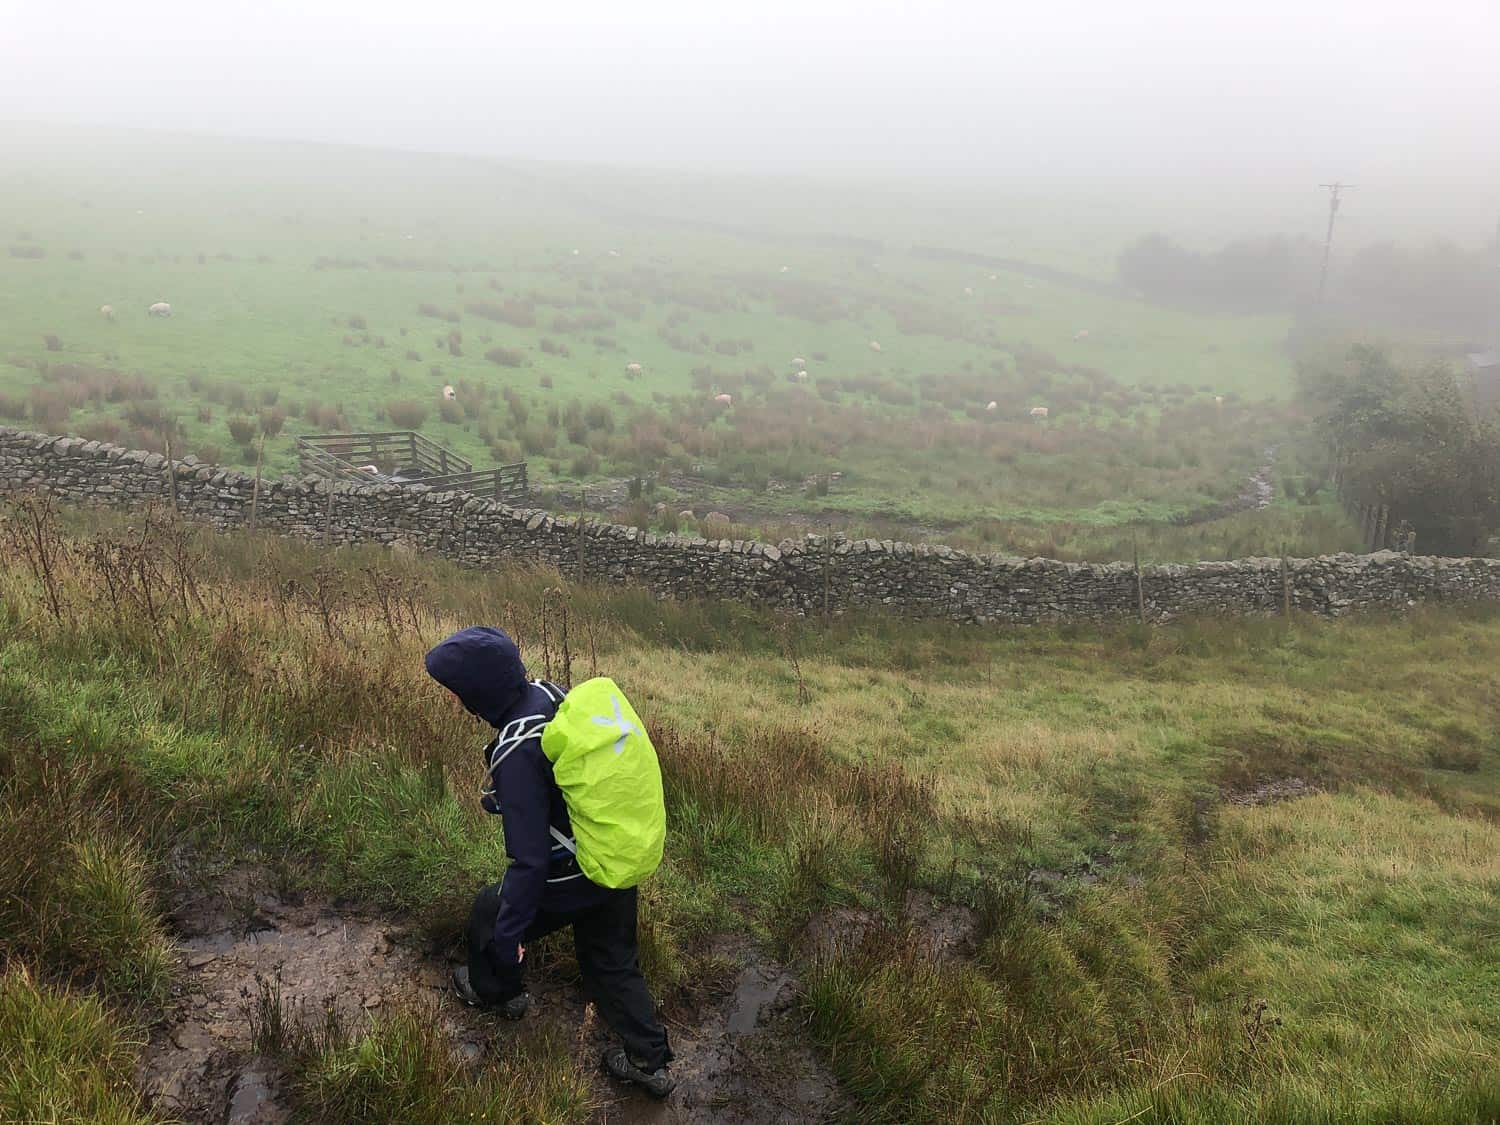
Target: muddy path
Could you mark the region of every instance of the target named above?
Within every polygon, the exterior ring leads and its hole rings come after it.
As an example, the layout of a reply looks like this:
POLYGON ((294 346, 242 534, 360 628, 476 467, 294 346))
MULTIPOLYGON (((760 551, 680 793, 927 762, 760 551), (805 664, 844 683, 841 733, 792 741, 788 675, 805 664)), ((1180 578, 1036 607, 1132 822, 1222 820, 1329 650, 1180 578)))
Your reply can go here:
MULTIPOLYGON (((300 1020, 321 1020, 331 1011, 345 1029, 356 1034, 382 1013, 410 1006, 435 1013, 457 1056, 476 1069, 527 1028, 463 1006, 448 992, 449 973, 461 956, 459 948, 436 948, 410 927, 370 913, 277 890, 265 871, 239 867, 218 880, 212 890, 185 891, 176 896, 170 917, 181 952, 179 979, 166 1017, 150 1037, 137 1077, 151 1104, 177 1120, 233 1125, 281 1125, 294 1119, 294 1103, 277 1063, 254 1053, 251 1013, 263 987, 279 992, 281 1010, 300 1020)), ((689 1000, 667 1004, 664 1014, 673 1040, 678 1091, 662 1104, 603 1075, 597 1060, 611 1038, 581 994, 567 956, 566 934, 541 944, 530 984, 535 1002, 527 1021, 554 1022, 572 1044, 581 1071, 593 1075, 597 1120, 602 1122, 759 1123, 829 1120, 846 1107, 837 1085, 807 1044, 796 1010, 798 982, 793 971, 764 957, 746 939, 722 935, 711 943, 715 982, 689 1000)))

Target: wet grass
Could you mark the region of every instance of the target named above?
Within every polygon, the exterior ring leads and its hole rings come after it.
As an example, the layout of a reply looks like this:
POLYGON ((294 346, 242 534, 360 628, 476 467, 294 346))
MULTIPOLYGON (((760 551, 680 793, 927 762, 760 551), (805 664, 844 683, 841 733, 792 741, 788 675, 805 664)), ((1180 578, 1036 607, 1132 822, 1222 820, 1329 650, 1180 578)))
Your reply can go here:
MULTIPOLYGON (((159 895, 171 852, 257 855, 308 888, 410 916, 438 940, 454 936, 471 891, 505 866, 500 834, 473 802, 483 735, 424 678, 420 653, 450 628, 486 621, 513 631, 536 672, 613 675, 648 718, 663 761, 671 824, 666 864, 643 892, 642 963, 667 1006, 687 1004, 713 967, 710 934, 746 934, 800 967, 810 1034, 868 1121, 1482 1120, 1496 1108, 1496 894, 1500 887, 1500 746, 1494 738, 1500 619, 1488 609, 1424 610, 1399 619, 1189 621, 1158 629, 1077 627, 987 632, 866 618, 784 624, 739 607, 656 603, 637 593, 573 587, 556 574, 521 570, 482 575, 366 551, 325 555, 297 544, 160 527, 125 540, 122 520, 49 517, 50 570, 11 535, 0 558, 0 911, 0 954, 64 997, 98 996, 121 1035, 153 1017, 173 963, 159 895), (915 935, 904 905, 915 887, 976 912, 972 956, 936 958, 915 935), (808 926, 838 908, 858 909, 872 924, 825 949, 808 942, 808 926), (1223 796, 1294 777, 1311 795, 1266 805, 1224 803, 1223 796), (144 543, 132 568, 112 566, 104 541, 144 543), (323 575, 326 598, 287 597, 323 575)), ((300 1108, 328 1120, 433 1120, 434 1106, 495 1104, 553 1121, 586 1116, 566 1051, 525 1029, 516 1042, 539 1076, 504 1095, 452 1061, 418 1018, 394 1012, 367 1037, 302 1040, 284 1047, 300 1108)))

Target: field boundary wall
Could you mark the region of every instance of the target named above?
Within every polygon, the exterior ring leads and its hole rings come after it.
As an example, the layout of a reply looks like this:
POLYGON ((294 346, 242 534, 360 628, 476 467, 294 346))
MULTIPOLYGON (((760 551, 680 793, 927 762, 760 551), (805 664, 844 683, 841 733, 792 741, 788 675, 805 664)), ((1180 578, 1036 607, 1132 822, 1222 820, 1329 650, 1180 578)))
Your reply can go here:
POLYGON ((1429 602, 1500 601, 1500 559, 1413 557, 1395 552, 1296 559, 1260 558, 1136 567, 1126 563, 1095 564, 974 554, 942 546, 810 536, 777 544, 654 534, 593 519, 561 516, 464 494, 410 486, 289 479, 257 481, 246 473, 73 437, 59 437, 0 427, 0 492, 38 491, 73 504, 137 510, 153 504, 222 531, 251 528, 331 546, 371 544, 440 555, 475 569, 539 562, 586 581, 639 586, 662 598, 731 600, 808 615, 863 610, 984 625, 1053 621, 1164 620, 1184 615, 1274 613, 1292 609, 1333 616, 1360 609, 1399 608, 1429 602))

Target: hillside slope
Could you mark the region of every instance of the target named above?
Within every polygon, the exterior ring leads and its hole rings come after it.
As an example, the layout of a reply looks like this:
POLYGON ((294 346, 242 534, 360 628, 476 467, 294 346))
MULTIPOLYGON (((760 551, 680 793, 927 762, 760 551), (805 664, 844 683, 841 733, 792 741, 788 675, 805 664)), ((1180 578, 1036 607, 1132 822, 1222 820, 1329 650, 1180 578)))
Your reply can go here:
POLYGON ((483 621, 512 630, 536 672, 567 681, 605 670, 623 685, 651 727, 663 757, 671 826, 665 866, 644 891, 643 960, 681 1049, 684 1086, 666 1120, 1108 1121, 1491 1121, 1500 1113, 1497 925, 1500 921, 1500 749, 1495 740, 1500 619, 1486 610, 1345 621, 1185 622, 1161 629, 969 631, 871 619, 783 622, 732 606, 662 604, 525 570, 479 575, 388 554, 337 552, 68 513, 20 502, 5 510, 0 601, 0 1117, 127 1122, 292 1111, 326 1121, 637 1120, 642 1108, 598 1078, 566 941, 537 951, 540 1013, 514 1029, 474 1021, 439 991, 469 894, 504 868, 500 834, 474 801, 482 735, 423 675, 421 652, 453 627, 483 621), (194 1082, 171 1082, 177 1051, 196 1061, 194 1082))

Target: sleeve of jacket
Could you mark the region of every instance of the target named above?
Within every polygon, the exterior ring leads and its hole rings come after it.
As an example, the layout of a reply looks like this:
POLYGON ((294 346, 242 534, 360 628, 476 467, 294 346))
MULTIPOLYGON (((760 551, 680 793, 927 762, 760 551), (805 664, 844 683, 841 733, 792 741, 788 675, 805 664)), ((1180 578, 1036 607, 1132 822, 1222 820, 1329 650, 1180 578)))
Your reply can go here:
POLYGON ((550 820, 551 788, 538 734, 525 740, 495 768, 497 786, 502 798, 503 835, 510 863, 502 883, 500 908, 495 921, 493 957, 502 964, 515 962, 517 948, 535 917, 545 891, 551 851, 550 820))

